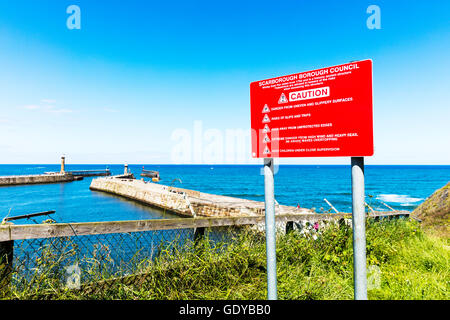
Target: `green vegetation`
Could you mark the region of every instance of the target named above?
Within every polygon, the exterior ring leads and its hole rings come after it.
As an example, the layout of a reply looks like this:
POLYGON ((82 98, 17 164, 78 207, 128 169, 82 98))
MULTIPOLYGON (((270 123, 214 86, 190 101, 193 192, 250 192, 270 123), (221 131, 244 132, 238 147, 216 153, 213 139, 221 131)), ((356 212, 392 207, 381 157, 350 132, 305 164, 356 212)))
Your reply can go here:
MULTIPOLYGON (((174 244, 161 251, 156 261, 140 261, 142 274, 118 280, 108 280, 77 290, 64 289, 61 285, 57 285, 53 276, 54 272, 40 274, 39 289, 27 286, 11 290, 8 297, 22 299, 36 298, 69 299, 266 299, 265 244, 263 235, 249 229, 240 233, 234 243, 213 245, 207 240, 200 241, 194 250, 181 249, 174 244)), ((369 277, 371 287, 369 299, 450 299, 449 251, 448 240, 423 231, 417 222, 401 219, 389 221, 367 222, 367 259, 369 270, 375 270, 369 277)), ((330 224, 322 229, 316 240, 294 231, 278 237, 277 242, 278 290, 280 299, 353 299, 352 240, 351 228, 346 225, 330 224)))
POLYGON ((450 228, 449 230, 450 222, 450 182, 443 187, 437 190, 429 197, 418 207, 413 211, 412 215, 422 220, 422 225, 428 227, 432 228, 443 236, 448 238, 450 234, 450 228))

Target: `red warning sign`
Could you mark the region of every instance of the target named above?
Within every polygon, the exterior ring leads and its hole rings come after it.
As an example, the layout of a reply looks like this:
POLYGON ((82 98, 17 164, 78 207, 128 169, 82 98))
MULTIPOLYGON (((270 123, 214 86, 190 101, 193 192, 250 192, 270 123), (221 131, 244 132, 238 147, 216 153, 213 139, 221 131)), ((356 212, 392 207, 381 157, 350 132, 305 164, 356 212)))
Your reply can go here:
POLYGON ((342 156, 373 156, 373 122, 372 99, 372 60, 364 60, 346 64, 289 75, 250 83, 251 115, 252 141, 252 156, 257 158, 266 157, 319 157, 342 156))

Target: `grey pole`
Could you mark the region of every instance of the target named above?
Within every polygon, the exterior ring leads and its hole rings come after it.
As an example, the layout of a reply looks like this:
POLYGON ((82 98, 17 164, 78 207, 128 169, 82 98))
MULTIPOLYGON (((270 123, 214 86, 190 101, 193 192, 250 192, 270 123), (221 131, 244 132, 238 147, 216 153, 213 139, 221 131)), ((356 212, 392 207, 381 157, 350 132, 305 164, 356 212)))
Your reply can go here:
POLYGON ((265 192, 265 220, 266 242, 267 272, 267 278, 268 300, 277 300, 277 285, 276 262, 276 242, 275 213, 274 190, 274 169, 273 158, 264 158, 264 170, 265 192))
POLYGON ((351 157, 351 164, 352 188, 352 215, 353 237, 353 242, 354 276, 354 300, 367 300, 367 284, 366 261, 366 246, 365 223, 365 211, 364 168, 364 157, 351 157))

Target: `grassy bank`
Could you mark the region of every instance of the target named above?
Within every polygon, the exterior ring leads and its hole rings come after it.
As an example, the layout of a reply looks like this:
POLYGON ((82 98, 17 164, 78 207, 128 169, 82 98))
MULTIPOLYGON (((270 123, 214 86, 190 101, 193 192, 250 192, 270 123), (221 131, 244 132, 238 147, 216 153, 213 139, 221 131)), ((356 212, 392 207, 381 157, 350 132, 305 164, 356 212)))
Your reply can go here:
MULTIPOLYGON (((38 291, 30 287, 12 291, 10 297, 15 298, 92 299, 266 299, 265 245, 264 237, 260 234, 249 231, 241 234, 234 243, 213 248, 208 240, 200 242, 195 251, 182 252, 175 246, 163 250, 155 262, 141 261, 143 275, 137 279, 132 277, 127 281, 110 281, 105 285, 77 290, 60 289, 51 279, 44 277, 38 291)), ((369 299, 450 299, 450 278, 448 240, 424 232, 415 221, 398 220, 399 221, 372 222, 367 224, 367 260, 369 268, 369 299)), ((305 236, 295 232, 280 236, 277 241, 277 262, 279 299, 353 299, 352 240, 351 228, 345 225, 332 225, 322 229, 315 240, 309 235, 305 236)))

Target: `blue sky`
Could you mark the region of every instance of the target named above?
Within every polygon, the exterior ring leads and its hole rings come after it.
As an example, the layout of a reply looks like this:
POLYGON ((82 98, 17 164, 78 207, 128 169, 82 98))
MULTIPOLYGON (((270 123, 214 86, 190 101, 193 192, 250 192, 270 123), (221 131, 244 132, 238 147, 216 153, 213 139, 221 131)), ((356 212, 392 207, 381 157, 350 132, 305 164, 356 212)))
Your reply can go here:
MULTIPOLYGON (((71 163, 173 163, 171 152, 180 141, 174 140, 173 133, 180 129, 190 133, 194 145, 194 121, 201 121, 203 130, 225 135, 226 130, 237 129, 248 131, 250 126, 249 82, 368 58, 374 59, 374 122, 375 156, 366 159, 367 164, 450 164, 450 107, 450 58, 450 1, 291 1, 157 1, 42 1, 0 1, 0 163, 56 163, 64 152, 71 163), (381 30, 369 30, 366 26, 367 6, 377 4, 381 10, 381 30), (81 8, 81 30, 68 30, 66 8, 73 3, 81 8)), ((349 163, 349 158, 304 158, 284 160, 279 162, 306 164, 349 163)), ((228 163, 250 163, 250 144, 245 159, 229 157, 228 163)), ((190 162, 206 163, 206 157, 192 155, 190 162)), ((208 139, 202 136, 203 152, 208 146, 208 139)))

